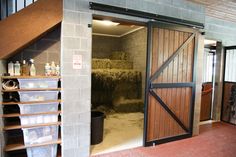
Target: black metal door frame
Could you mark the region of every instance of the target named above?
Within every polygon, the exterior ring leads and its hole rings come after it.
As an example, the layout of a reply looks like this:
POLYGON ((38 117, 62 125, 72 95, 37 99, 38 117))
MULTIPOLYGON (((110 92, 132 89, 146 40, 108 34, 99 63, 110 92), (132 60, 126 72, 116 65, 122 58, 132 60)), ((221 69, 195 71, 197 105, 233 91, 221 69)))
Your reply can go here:
POLYGON ((144 146, 149 146, 178 140, 190 137, 192 136, 193 129, 194 107, 195 99, 196 77, 196 68, 198 41, 198 30, 185 27, 178 25, 160 22, 155 21, 152 21, 148 22, 148 36, 147 57, 146 76, 145 98, 145 108, 144 112, 145 116, 144 121, 144 146), (152 36, 153 34, 152 29, 155 28, 155 27, 181 31, 185 32, 189 32, 194 33, 186 41, 186 42, 181 45, 173 54, 159 69, 154 75, 150 77, 149 74, 151 68, 152 41, 152 36), (171 116, 187 133, 185 134, 161 139, 152 141, 147 141, 147 137, 148 111, 148 107, 149 101, 148 97, 150 93, 171 116), (192 82, 182 83, 167 83, 153 84, 152 82, 155 78, 159 76, 160 74, 168 65, 178 54, 188 44, 187 42, 191 41, 191 39, 195 38, 194 58, 193 63, 193 69, 192 82), (189 125, 189 129, 185 127, 181 121, 178 118, 168 107, 161 99, 153 90, 155 88, 180 88, 182 87, 191 87, 192 89, 192 96, 190 109, 190 113, 189 118, 190 116, 189 125))
POLYGON ((236 46, 225 46, 223 52, 224 50, 224 54, 223 58, 224 56, 223 74, 223 81, 222 94, 221 109, 221 119, 220 117, 221 121, 222 121, 236 126, 236 124, 223 120, 223 112, 224 100, 224 96, 225 92, 224 91, 225 83, 236 83, 236 82, 233 82, 225 81, 225 77, 226 63, 226 58, 227 50, 233 50, 235 49, 236 51, 236 46))

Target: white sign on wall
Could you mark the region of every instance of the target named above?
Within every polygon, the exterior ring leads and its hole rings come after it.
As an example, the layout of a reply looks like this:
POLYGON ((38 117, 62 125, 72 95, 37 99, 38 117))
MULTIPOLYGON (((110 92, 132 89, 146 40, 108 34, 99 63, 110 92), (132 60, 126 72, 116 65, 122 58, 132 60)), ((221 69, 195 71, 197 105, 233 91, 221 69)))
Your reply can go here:
POLYGON ((73 55, 73 69, 82 69, 82 55, 73 55))

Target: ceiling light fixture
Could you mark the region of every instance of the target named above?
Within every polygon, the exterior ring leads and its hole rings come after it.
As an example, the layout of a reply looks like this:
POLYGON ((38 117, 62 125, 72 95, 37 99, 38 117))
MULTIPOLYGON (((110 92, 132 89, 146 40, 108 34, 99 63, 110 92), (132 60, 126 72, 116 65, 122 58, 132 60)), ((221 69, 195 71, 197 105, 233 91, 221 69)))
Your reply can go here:
POLYGON ((104 25, 109 26, 116 26, 120 24, 120 23, 113 22, 109 20, 104 20, 102 21, 104 25))
POLYGON ((96 21, 98 23, 99 23, 105 26, 116 26, 120 24, 120 23, 115 22, 108 20, 93 20, 96 21))

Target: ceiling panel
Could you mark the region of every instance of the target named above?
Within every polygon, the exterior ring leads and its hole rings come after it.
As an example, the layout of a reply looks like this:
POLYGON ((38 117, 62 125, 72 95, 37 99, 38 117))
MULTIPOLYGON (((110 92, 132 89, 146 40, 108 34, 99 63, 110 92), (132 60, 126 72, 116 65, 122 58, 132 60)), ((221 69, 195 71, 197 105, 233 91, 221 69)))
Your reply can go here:
POLYGON ((189 1, 200 4, 205 5, 206 9, 206 15, 213 17, 215 17, 221 19, 228 20, 226 21, 236 22, 236 0, 187 0, 189 1))

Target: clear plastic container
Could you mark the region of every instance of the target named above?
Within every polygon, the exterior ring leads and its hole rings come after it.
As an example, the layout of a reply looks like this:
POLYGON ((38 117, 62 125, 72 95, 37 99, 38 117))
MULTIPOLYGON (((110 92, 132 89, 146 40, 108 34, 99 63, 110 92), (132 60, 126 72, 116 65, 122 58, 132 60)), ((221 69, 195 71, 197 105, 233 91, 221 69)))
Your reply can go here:
POLYGON ((40 88, 40 89, 47 88, 58 88, 58 78, 36 78, 34 79, 18 79, 19 83, 19 88, 21 89, 25 89, 40 88))
POLYGON ((20 113, 23 114, 30 114, 37 113, 50 112, 54 112, 58 111, 58 107, 59 103, 43 103, 41 104, 23 104, 25 105, 18 104, 18 105, 20 109, 20 113))
POLYGON ((38 124, 47 123, 51 123, 58 122, 58 114, 50 114, 46 115, 41 115, 25 116, 20 116, 20 119, 21 125, 31 125, 38 124))
POLYGON ((57 153, 57 144, 54 144, 52 145, 37 147, 28 148, 26 149, 27 153, 27 157, 56 157, 57 153))
POLYGON ((19 91, 20 99, 21 102, 39 101, 55 100, 58 100, 58 91, 19 91))
POLYGON ((24 143, 27 146, 35 144, 40 144, 52 141, 57 141, 58 139, 58 126, 45 126, 43 127, 27 128, 23 129, 24 143))

